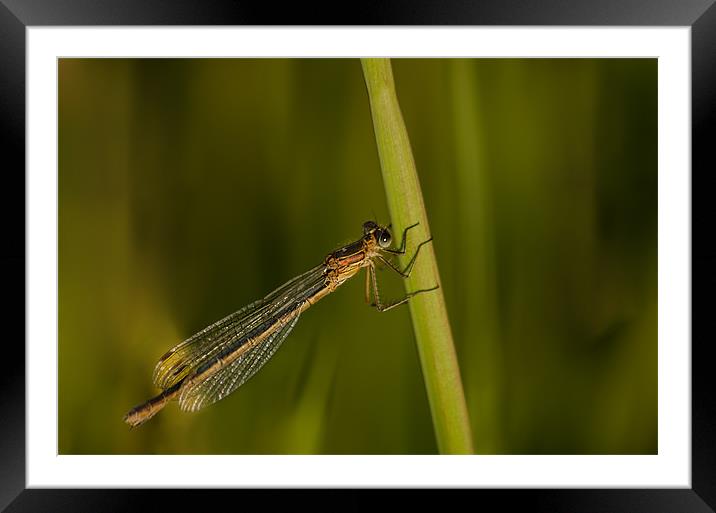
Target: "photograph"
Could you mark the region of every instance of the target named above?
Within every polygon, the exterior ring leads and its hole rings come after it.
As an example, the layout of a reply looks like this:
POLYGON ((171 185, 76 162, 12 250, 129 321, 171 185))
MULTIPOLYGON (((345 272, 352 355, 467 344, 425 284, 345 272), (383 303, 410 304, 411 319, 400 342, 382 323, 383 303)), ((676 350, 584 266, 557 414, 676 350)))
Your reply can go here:
POLYGON ((57 167, 58 455, 658 455, 658 58, 84 58, 57 59, 57 167))

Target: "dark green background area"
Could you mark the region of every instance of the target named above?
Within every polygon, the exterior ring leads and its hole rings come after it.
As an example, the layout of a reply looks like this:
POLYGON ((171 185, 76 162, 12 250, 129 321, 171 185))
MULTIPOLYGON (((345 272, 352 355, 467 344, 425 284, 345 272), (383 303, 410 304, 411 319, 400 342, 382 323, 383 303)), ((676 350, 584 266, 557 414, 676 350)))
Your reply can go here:
MULTIPOLYGON (((182 413, 174 403, 145 425, 130 431, 121 418, 129 408, 157 393, 150 380, 155 361, 170 347, 318 263, 334 248, 358 237, 365 219, 389 222, 364 82, 358 60, 175 60, 61 60, 59 66, 59 450, 63 454, 175 453, 240 454, 421 454, 437 452, 408 310, 404 307, 381 314, 363 304, 363 278, 354 279, 306 313, 276 355, 256 376, 231 396, 196 414, 182 413)), ((476 452, 508 454, 640 454, 657 452, 657 61, 653 59, 511 59, 451 60, 393 60, 397 90, 420 177, 467 398, 476 452)), ((397 298, 403 291, 399 278, 382 271, 383 296, 397 298)))

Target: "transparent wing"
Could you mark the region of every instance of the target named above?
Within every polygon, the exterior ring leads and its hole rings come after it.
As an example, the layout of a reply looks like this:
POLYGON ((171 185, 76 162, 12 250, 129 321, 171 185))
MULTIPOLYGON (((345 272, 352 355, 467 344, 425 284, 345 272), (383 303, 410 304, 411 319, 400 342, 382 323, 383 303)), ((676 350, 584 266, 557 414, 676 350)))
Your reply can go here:
POLYGON ((251 378, 275 353, 296 324, 301 312, 287 322, 268 337, 264 341, 209 377, 204 381, 182 387, 179 398, 180 408, 184 411, 196 411, 216 402, 229 395, 251 378))
POLYGON ((255 302, 209 326, 173 348, 161 358, 154 369, 153 382, 159 388, 166 389, 178 383, 198 369, 230 350, 233 345, 242 343, 248 334, 256 331, 296 303, 303 301, 324 282, 323 265, 319 265, 281 286, 262 299, 255 302))

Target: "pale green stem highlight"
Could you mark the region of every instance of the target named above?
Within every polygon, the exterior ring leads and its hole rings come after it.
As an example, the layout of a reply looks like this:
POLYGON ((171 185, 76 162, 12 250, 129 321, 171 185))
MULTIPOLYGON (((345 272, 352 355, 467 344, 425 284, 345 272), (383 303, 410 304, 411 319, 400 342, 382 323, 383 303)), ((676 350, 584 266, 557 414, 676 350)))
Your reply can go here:
MULTIPOLYGON (((471 454, 473 450, 469 421, 461 378, 442 289, 417 295, 410 300, 409 305, 439 451, 444 454, 471 454)), ((409 250, 431 235, 419 181, 406 129, 397 99, 391 66, 389 59, 361 59, 367 87, 384 184, 394 233, 401 234, 404 227, 420 222, 419 226, 409 231, 409 250)), ((441 284, 433 244, 423 246, 410 278, 406 279, 406 291, 428 289, 441 284)), ((438 241, 440 234, 432 234, 438 241)), ((403 261, 410 257, 410 250, 403 261)))

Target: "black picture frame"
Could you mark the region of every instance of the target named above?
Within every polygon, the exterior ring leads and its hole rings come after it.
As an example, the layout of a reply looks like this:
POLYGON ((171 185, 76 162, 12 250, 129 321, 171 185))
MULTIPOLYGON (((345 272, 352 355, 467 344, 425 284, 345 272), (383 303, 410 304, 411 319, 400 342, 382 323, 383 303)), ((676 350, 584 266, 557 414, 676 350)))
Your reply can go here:
MULTIPOLYGON (((493 0, 469 3, 462 1, 398 1, 352 4, 338 3, 333 7, 245 2, 238 0, 175 0, 170 2, 159 0, 0 0, 0 115, 3 181, 2 214, 3 225, 2 280, 5 289, 3 367, 0 377, 0 509, 8 511, 103 511, 153 508, 165 510, 167 500, 176 501, 184 509, 206 506, 208 498, 213 502, 261 500, 264 508, 291 501, 292 508, 304 504, 316 507, 314 490, 274 492, 238 490, 113 490, 26 489, 24 336, 26 263, 25 238, 25 31, 28 26, 149 25, 588 25, 691 26, 692 74, 692 427, 692 489, 546 489, 456 490, 450 501, 468 500, 476 507, 499 501, 501 509, 517 505, 528 506, 530 510, 557 512, 707 512, 716 509, 716 403, 709 355, 714 323, 707 296, 715 283, 713 264, 716 253, 708 242, 708 230, 716 202, 708 200, 716 169, 714 117, 716 109, 716 0, 683 0, 675 3, 662 0, 570 0, 493 0), (8 326, 18 326, 18 333, 11 336, 8 326)), ((329 490, 321 495, 320 502, 344 510, 366 509, 385 502, 385 490, 329 490)), ((422 507, 445 506, 444 498, 427 495, 423 489, 400 493, 402 501, 419 502, 422 507)))

